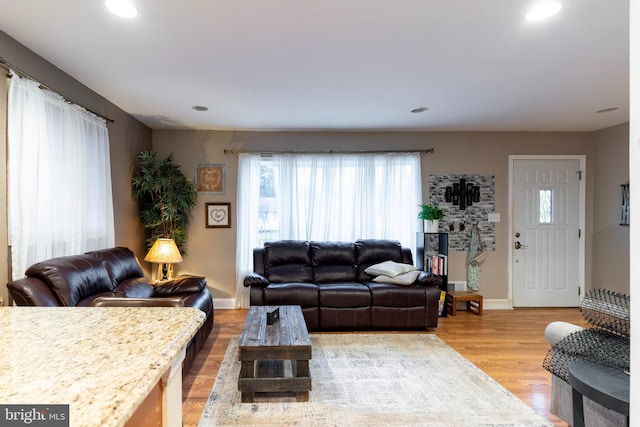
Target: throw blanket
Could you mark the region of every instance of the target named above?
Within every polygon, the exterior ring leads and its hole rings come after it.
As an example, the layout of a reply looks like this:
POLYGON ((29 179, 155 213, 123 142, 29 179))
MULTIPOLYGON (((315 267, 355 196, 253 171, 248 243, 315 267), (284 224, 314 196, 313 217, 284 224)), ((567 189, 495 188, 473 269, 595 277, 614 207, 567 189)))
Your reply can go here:
POLYGON ((471 230, 471 233, 469 247, 467 262, 467 284, 468 288, 474 291, 478 291, 481 277, 481 265, 483 262, 486 253, 484 243, 483 243, 478 224, 474 224, 471 230))

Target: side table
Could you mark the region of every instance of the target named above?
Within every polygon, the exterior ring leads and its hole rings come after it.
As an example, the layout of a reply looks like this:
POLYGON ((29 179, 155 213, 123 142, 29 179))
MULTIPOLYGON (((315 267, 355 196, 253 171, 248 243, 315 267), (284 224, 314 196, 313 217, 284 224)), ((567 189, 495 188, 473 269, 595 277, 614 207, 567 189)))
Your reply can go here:
POLYGON ((475 313, 481 316, 483 312, 483 296, 476 292, 464 291, 449 291, 446 296, 447 300, 446 303, 449 314, 456 317, 457 309, 457 302, 466 302, 467 310, 475 313))
POLYGON ((607 408, 627 416, 627 427, 629 423, 629 409, 630 375, 621 370, 584 360, 577 360, 569 364, 569 382, 572 387, 573 401, 573 427, 584 427, 583 395, 607 408))

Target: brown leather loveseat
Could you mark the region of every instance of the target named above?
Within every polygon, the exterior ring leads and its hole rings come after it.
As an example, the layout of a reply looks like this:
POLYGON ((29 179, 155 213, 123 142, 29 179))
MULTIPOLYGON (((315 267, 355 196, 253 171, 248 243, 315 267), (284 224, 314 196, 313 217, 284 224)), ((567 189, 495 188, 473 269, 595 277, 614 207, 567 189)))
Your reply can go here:
POLYGON ((244 277, 244 285, 250 288, 250 305, 297 305, 301 307, 308 328, 314 330, 323 329, 383 329, 423 328, 437 327, 440 277, 424 272, 415 272, 415 281, 405 284, 384 283, 364 270, 387 261, 404 265, 414 265, 410 249, 403 247, 397 241, 369 239, 352 242, 324 242, 284 240, 265 243, 264 247, 254 249, 254 272, 244 277))
POLYGON ((206 320, 187 347, 185 360, 183 366, 183 376, 188 371, 197 353, 202 347, 213 327, 214 311, 212 297, 206 285, 206 278, 197 276, 180 276, 169 281, 164 281, 154 286, 146 279, 136 256, 130 249, 123 247, 116 247, 78 255, 55 258, 37 263, 26 269, 26 277, 6 284, 15 303, 20 306, 71 306, 88 307, 99 301, 104 303, 105 299, 112 298, 117 302, 122 300, 124 305, 135 305, 136 301, 146 306, 150 305, 166 306, 167 300, 178 300, 179 305, 198 308, 206 314, 206 320))

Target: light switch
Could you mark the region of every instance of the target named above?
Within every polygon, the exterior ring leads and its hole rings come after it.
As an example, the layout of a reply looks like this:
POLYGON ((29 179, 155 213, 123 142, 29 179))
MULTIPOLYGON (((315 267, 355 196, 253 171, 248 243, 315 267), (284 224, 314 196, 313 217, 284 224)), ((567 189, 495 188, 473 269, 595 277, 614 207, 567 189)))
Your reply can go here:
POLYGON ((489 213, 488 216, 488 222, 492 222, 497 223, 495 222, 500 222, 500 213, 489 213))

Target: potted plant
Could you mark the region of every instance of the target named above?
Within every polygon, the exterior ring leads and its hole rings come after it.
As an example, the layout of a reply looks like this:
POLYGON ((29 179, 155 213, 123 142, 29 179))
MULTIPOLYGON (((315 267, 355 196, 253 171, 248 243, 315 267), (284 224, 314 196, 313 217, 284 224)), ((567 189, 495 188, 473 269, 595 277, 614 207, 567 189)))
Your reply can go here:
POLYGON ((432 205, 430 204, 423 204, 418 206, 422 209, 418 214, 418 218, 424 220, 424 232, 438 232, 439 225, 439 221, 444 218, 444 212, 436 203, 432 205))
POLYGON ((173 153, 163 160, 158 159, 156 152, 143 150, 138 153, 137 158, 139 163, 132 179, 132 198, 139 203, 140 216, 145 232, 147 251, 158 238, 169 238, 174 240, 181 253, 184 252, 191 209, 197 204, 197 186, 182 173, 179 167, 174 161, 173 153))

